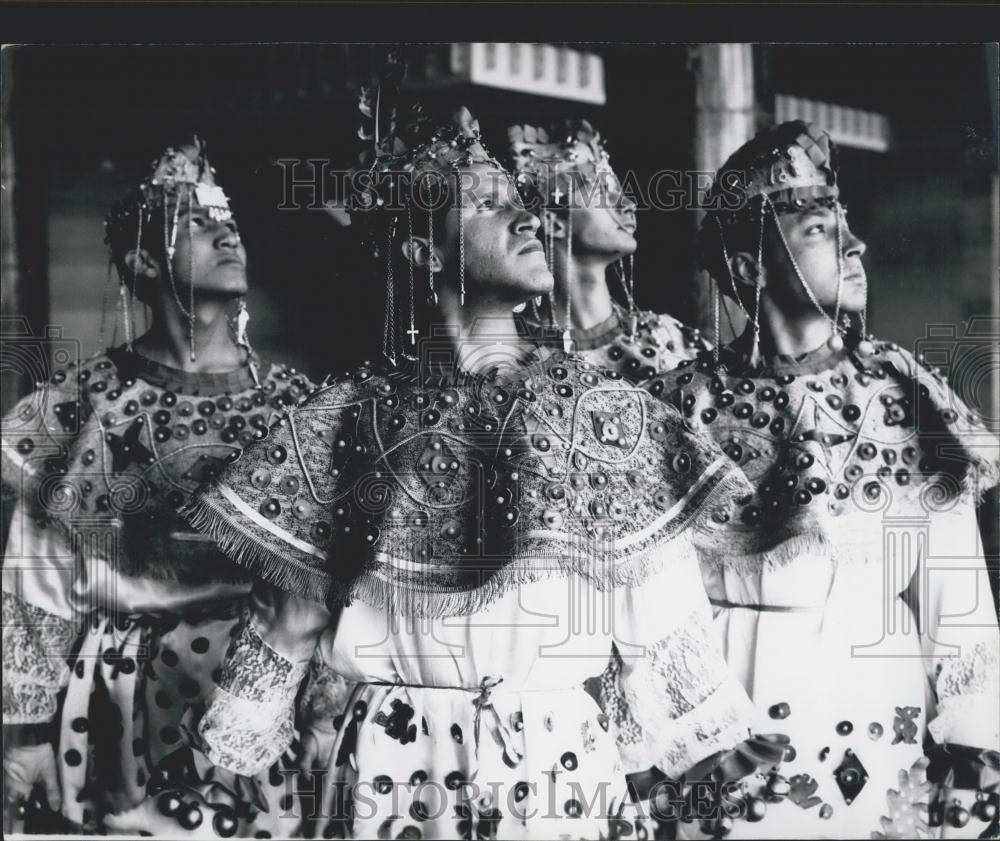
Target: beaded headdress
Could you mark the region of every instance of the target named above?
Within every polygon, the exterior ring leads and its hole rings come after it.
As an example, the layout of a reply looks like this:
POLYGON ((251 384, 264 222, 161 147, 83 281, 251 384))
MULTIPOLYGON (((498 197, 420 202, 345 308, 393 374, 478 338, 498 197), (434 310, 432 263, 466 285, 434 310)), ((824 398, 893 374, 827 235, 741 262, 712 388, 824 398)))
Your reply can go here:
MULTIPOLYGON (((742 300, 731 272, 727 239, 733 228, 757 222, 757 263, 761 265, 764 226, 769 212, 775 216, 797 212, 816 204, 834 208, 837 217, 839 277, 836 308, 832 317, 819 305, 786 242, 780 224, 775 226, 787 255, 802 285, 813 304, 831 324, 830 344, 835 350, 843 347, 843 335, 848 326, 841 321, 840 303, 843 280, 843 224, 845 209, 839 200, 837 147, 827 132, 818 126, 800 121, 788 121, 761 132, 732 155, 720 169, 706 197, 707 212, 699 232, 699 249, 702 266, 718 265, 720 250, 732 295, 752 326, 754 339, 751 363, 759 363, 759 320, 761 285, 756 285, 756 304, 752 313, 742 300)), ((716 362, 718 362, 720 291, 717 287, 714 304, 716 362)), ((871 343, 865 336, 866 315, 861 311, 862 351, 871 343)))
POLYGON ((710 212, 721 217, 724 222, 734 222, 749 211, 754 199, 765 196, 777 213, 799 211, 812 201, 837 199, 839 195, 838 178, 838 149, 826 131, 818 126, 800 121, 789 121, 762 132, 734 153, 719 170, 713 186, 707 195, 710 212), (738 193, 742 200, 736 208, 727 208, 721 194, 724 190, 738 193))
MULTIPOLYGON (((413 246, 415 214, 426 213, 428 242, 433 252, 435 214, 461 201, 459 170, 478 164, 490 165, 509 180, 505 167, 485 149, 477 122, 467 108, 460 107, 444 120, 429 116, 418 101, 403 106, 397 91, 404 70, 399 62, 390 61, 390 68, 373 87, 362 89, 359 106, 363 121, 358 133, 368 143, 351 178, 346 207, 352 229, 357 227, 359 240, 385 273, 386 285, 383 355, 395 366, 398 352, 410 360, 416 343, 415 284, 413 263, 409 263, 408 330, 402 330, 396 312, 397 289, 394 274, 394 251, 405 236, 413 246), (405 342, 400 341, 401 332, 409 336, 405 342)), ((465 286, 464 232, 463 217, 459 213, 459 301, 464 304, 465 286)), ((437 303, 433 261, 428 261, 428 299, 437 303)))
MULTIPOLYGON (((526 205, 534 209, 566 209, 568 230, 567 245, 566 309, 562 333, 565 352, 571 351, 569 276, 569 265, 572 253, 572 209, 574 192, 585 192, 592 203, 596 196, 593 187, 600 188, 599 202, 606 200, 608 193, 616 193, 620 188, 601 135, 588 120, 565 120, 549 127, 516 124, 509 127, 507 157, 519 191, 526 205)), ((629 304, 630 318, 630 333, 634 334, 638 313, 634 300, 634 260, 630 254, 627 268, 622 260, 615 266, 629 304)), ((553 252, 555 247, 552 229, 547 218, 543 213, 542 235, 550 270, 554 270, 553 252)), ((550 292, 548 317, 551 326, 557 327, 553 296, 550 292)))
MULTIPOLYGON (((174 276, 172 263, 176 245, 179 215, 186 202, 189 212, 197 205, 204 209, 214 221, 227 221, 233 218, 227 195, 215 180, 215 171, 206 157, 204 142, 195 135, 191 143, 178 147, 168 147, 158 159, 153 161, 151 173, 108 213, 105 222, 105 243, 109 246, 112 262, 118 266, 120 282, 119 297, 125 326, 126 344, 131 346, 134 330, 132 311, 134 303, 136 271, 128 272, 124 269, 124 257, 131 250, 139 251, 143 238, 143 227, 153 222, 154 211, 161 211, 165 269, 177 304, 189 322, 191 356, 194 360, 194 278, 189 278, 190 294, 187 308, 181 301, 174 276)), ((190 236, 192 223, 189 214, 188 231, 190 236)), ((241 303, 241 316, 246 307, 241 303)))
POLYGON ((525 197, 538 199, 547 206, 562 206, 567 195, 567 183, 574 182, 592 183, 605 175, 613 175, 609 157, 600 134, 587 120, 565 122, 559 126, 547 128, 528 125, 513 125, 508 128, 508 155, 517 186, 525 197))

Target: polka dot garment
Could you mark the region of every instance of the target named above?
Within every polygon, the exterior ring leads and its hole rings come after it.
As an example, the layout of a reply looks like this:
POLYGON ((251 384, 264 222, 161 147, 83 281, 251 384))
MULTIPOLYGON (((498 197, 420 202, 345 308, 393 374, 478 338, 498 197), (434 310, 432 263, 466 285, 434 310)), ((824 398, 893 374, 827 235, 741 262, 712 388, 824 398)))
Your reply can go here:
MULTIPOLYGON (((259 388, 247 368, 224 374, 191 374, 170 368, 119 347, 58 371, 38 391, 21 401, 3 425, 4 482, 18 478, 18 501, 3 573, 4 605, 24 605, 38 612, 45 621, 4 628, 5 680, 26 689, 4 695, 4 715, 21 722, 60 720, 56 757, 61 779, 64 817, 81 828, 99 830, 104 815, 126 811, 170 785, 208 786, 208 799, 239 806, 239 822, 253 818, 225 780, 188 746, 188 734, 211 695, 250 582, 233 564, 177 517, 176 509, 198 485, 250 441, 267 436, 270 413, 302 398, 311 384, 291 369, 261 363, 259 388), (52 646, 30 626, 67 628, 71 642, 62 648, 67 670, 43 674, 26 666, 38 656, 14 658, 24 665, 8 670, 8 651, 27 655, 43 647, 49 662, 52 646), (76 567, 66 534, 70 527, 76 536, 81 574, 67 575, 76 567)), ((255 784, 264 800, 279 801, 285 785, 272 786, 265 772, 255 784)), ((277 831, 278 808, 264 815, 261 831, 277 831)))

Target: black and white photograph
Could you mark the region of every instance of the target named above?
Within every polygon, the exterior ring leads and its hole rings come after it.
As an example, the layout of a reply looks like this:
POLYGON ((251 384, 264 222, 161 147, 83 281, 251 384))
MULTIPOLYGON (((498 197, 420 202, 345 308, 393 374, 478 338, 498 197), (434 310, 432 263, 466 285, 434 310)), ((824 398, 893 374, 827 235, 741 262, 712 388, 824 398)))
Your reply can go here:
MULTIPOLYGON (((335 3, 323 27, 289 40, 95 38, 93 43, 13 41, 0 48, 1 354, 3 835, 284 839, 865 839, 1000 838, 1000 634, 997 615, 1000 459, 1000 45, 987 40, 893 43, 825 37, 688 40, 696 30, 641 31, 623 40, 471 41, 338 34, 335 3)), ((425 16, 460 14, 446 4, 423 6, 425 16)))

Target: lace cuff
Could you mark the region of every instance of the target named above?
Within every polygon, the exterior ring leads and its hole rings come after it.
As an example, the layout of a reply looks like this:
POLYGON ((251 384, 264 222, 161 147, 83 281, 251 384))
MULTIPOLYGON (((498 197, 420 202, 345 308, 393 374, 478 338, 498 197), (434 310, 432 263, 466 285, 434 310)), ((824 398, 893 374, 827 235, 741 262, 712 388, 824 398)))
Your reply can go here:
POLYGON ((300 719, 304 728, 333 731, 337 728, 333 720, 344 713, 354 685, 348 682, 322 659, 318 650, 310 662, 307 682, 299 706, 300 719))
POLYGON ((5 590, 2 594, 2 668, 2 711, 5 724, 31 724, 51 721, 57 712, 57 693, 68 680, 69 670, 67 662, 75 635, 72 623, 23 601, 5 590))
POLYGON ((998 749, 1000 737, 997 723, 1000 718, 1000 697, 997 692, 1000 680, 1000 654, 997 640, 980 641, 960 656, 943 660, 938 666, 935 686, 938 699, 937 715, 927 726, 936 741, 941 744, 949 743, 974 744, 983 748, 998 749))
POLYGON ((677 777, 703 759, 720 750, 731 748, 746 738, 753 716, 753 706, 742 687, 730 674, 721 656, 711 645, 711 629, 700 612, 694 612, 667 637, 647 649, 645 656, 629 669, 616 650, 602 678, 601 703, 613 727, 626 771, 630 773, 656 766, 669 776, 677 777))
POLYGON ((204 751, 211 761, 238 774, 249 776, 256 774, 275 762, 292 741, 294 729, 294 700, 299 685, 306 674, 308 663, 293 663, 266 644, 245 611, 242 632, 231 644, 217 689, 198 729, 204 740, 204 751))
POLYGON ((703 760, 721 751, 730 749, 747 739, 754 711, 752 704, 738 681, 727 676, 714 692, 689 713, 665 723, 663 731, 650 733, 648 749, 652 760, 649 764, 657 767, 670 777, 677 778, 703 760))

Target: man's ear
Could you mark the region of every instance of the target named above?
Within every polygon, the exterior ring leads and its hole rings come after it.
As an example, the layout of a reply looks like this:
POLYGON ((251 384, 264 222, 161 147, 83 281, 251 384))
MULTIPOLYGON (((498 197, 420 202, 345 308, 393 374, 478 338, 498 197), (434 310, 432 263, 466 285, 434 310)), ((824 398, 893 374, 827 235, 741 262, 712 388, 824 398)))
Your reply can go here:
POLYGON ((437 247, 431 247, 428 239, 420 237, 405 238, 401 243, 401 251, 404 258, 417 268, 426 268, 429 264, 432 272, 438 273, 443 269, 443 261, 437 247))
POLYGON ((125 264, 129 271, 137 277, 144 277, 154 280, 159 278, 161 271, 158 263, 149 253, 146 249, 141 249, 137 252, 134 248, 125 255, 125 264))
POLYGON ((552 238, 555 239, 565 239, 568 234, 568 226, 564 217, 558 213, 550 210, 544 210, 543 221, 552 238))
POLYGON ((730 256, 729 267, 730 273, 735 282, 751 289, 759 285, 763 288, 766 284, 766 280, 757 263, 756 259, 746 252, 738 252, 730 256))

